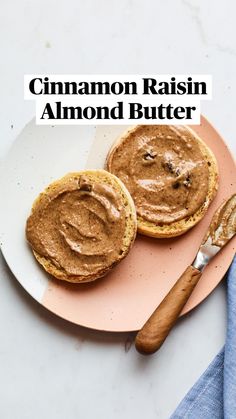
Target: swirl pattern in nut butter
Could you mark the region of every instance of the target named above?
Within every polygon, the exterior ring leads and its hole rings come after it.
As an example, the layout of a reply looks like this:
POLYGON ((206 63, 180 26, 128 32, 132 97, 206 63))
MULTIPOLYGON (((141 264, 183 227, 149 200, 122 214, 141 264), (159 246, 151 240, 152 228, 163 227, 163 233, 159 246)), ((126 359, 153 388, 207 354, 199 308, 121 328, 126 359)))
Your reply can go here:
POLYGON ((122 180, 133 197, 138 215, 144 219, 158 225, 169 224, 181 220, 194 214, 204 203, 208 194, 209 175, 208 162, 204 158, 197 139, 192 132, 184 127, 149 125, 151 126, 140 126, 130 132, 112 151, 108 159, 108 170, 122 180))
POLYGON ((27 239, 33 249, 40 255, 49 259, 57 267, 63 270, 68 275, 87 275, 101 271, 115 262, 119 256, 122 248, 125 228, 125 212, 121 196, 111 185, 90 179, 85 176, 77 177, 66 177, 57 183, 55 188, 49 187, 48 192, 41 194, 34 206, 31 214, 27 221, 26 232, 27 239))

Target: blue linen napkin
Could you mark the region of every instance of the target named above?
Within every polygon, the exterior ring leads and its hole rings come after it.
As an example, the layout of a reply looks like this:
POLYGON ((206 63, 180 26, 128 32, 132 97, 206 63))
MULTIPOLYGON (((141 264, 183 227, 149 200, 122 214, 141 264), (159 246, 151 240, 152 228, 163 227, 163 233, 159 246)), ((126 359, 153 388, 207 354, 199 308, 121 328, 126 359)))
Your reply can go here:
POLYGON ((207 369, 187 394, 169 419, 236 419, 236 256, 229 270, 227 280, 227 298, 228 302, 227 315, 227 331, 226 342, 224 347, 211 363, 207 369))

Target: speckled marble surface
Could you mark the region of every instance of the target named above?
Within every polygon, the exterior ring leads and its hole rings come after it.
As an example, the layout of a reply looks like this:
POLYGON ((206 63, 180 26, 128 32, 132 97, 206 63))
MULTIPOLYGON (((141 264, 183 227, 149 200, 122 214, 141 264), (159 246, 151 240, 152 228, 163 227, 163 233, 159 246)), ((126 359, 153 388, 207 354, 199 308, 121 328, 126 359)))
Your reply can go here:
MULTIPOLYGON (((234 15, 236 8, 234 0, 226 0, 223 4, 206 0, 163 1, 159 0, 134 1, 130 0, 70 1, 42 0, 33 2, 9 0, 3 4, 0 18, 1 90, 0 120, 1 126, 0 158, 4 156, 16 136, 34 114, 34 103, 23 101, 23 74, 28 73, 204 73, 213 75, 213 101, 202 103, 202 110, 225 139, 234 154, 236 150, 235 133, 236 44, 234 15)), ((0 263, 1 291, 0 296, 0 371, 0 418, 5 419, 39 419, 43 417, 53 419, 75 418, 88 419, 147 418, 167 419, 185 394, 224 343, 226 312, 225 287, 223 282, 204 303, 180 321, 163 347, 154 357, 146 358, 137 354, 132 344, 133 334, 100 333, 69 324, 46 311, 28 296, 13 277, 1 256, 0 263)))

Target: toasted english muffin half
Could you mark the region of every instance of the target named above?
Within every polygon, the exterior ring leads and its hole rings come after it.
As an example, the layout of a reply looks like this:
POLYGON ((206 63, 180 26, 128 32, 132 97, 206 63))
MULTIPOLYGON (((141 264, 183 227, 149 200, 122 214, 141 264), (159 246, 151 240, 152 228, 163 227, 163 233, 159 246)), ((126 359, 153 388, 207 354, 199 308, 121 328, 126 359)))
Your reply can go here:
POLYGON ((132 128, 126 132, 115 142, 107 156, 105 168, 120 178, 126 186, 133 198, 137 210, 138 232, 145 235, 158 238, 168 238, 178 236, 183 234, 199 222, 204 216, 217 191, 219 178, 217 161, 213 153, 200 137, 191 129, 186 126, 179 126, 141 125, 132 128), (156 207, 161 210, 155 211, 156 207))
POLYGON ((58 279, 74 283, 91 282, 105 275, 127 255, 136 237, 137 225, 136 210, 132 199, 126 187, 117 177, 104 170, 85 170, 80 172, 70 173, 50 184, 35 200, 29 217, 26 224, 26 237, 36 259, 46 272, 58 279))

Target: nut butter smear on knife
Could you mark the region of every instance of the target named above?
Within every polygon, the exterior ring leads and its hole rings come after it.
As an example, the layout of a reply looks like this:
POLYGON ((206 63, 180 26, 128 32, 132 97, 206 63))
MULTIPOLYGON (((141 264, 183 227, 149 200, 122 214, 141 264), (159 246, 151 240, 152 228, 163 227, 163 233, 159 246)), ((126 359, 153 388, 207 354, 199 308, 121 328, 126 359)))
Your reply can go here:
POLYGON ((228 242, 236 233, 236 193, 220 206, 213 216, 211 223, 204 238, 192 265, 188 266, 187 268, 157 308, 138 333, 135 340, 136 349, 143 354, 151 354, 157 351, 161 346, 176 322, 182 310, 202 275, 204 269, 211 260, 228 242))

